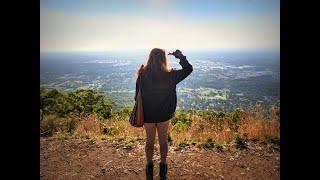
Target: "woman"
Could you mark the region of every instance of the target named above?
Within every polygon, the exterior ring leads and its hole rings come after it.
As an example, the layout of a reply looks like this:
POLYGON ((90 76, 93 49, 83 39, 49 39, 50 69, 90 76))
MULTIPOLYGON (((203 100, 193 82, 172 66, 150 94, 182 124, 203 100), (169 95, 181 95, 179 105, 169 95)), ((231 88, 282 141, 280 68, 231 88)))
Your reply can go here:
MULTIPOLYGON (((181 51, 177 50, 171 54, 180 60, 179 64, 183 67, 179 70, 169 69, 165 51, 155 47, 150 53, 146 65, 141 65, 140 69, 137 72, 137 77, 141 76, 141 90, 144 113, 144 125, 146 133, 146 141, 145 145, 146 159, 146 175, 148 180, 153 178, 153 160, 152 162, 156 130, 157 131, 160 148, 160 152, 161 158, 159 175, 161 180, 166 179, 167 169, 167 163, 166 161, 168 149, 168 129, 169 121, 174 115, 176 108, 177 101, 176 90, 176 85, 188 76, 193 70, 192 65, 187 61, 186 56, 182 55, 181 51)), ((135 100, 137 95, 139 84, 138 77, 137 79, 135 100)))

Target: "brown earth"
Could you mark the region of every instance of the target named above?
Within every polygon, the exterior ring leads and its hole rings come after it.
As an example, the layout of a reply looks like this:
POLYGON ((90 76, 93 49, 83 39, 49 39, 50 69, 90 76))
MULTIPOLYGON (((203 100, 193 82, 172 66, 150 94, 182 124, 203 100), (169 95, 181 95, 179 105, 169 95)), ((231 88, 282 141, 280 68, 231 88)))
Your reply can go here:
MULTIPOLYGON (((62 141, 40 138, 40 176, 42 180, 53 179, 74 179, 78 180, 85 179, 135 179, 133 180, 145 179, 145 165, 144 140, 139 141, 130 149, 125 149, 122 142, 110 142, 106 141, 96 142, 91 140, 83 139, 61 140, 62 141)), ((178 149, 169 145, 168 161, 168 179, 229 179, 275 180, 280 179, 280 153, 269 144, 257 143, 250 142, 248 149, 242 150, 238 149, 233 145, 227 146, 221 151, 215 148, 211 149, 203 149, 192 146, 178 149)), ((156 143, 154 158, 155 165, 154 170, 154 179, 159 179, 159 147, 156 143)))

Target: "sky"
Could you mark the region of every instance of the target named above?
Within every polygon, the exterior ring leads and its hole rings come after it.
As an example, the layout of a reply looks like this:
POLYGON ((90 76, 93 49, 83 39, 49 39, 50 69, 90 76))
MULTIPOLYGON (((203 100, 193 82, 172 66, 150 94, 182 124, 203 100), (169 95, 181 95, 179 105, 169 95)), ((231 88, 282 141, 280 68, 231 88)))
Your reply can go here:
POLYGON ((199 50, 279 50, 280 46, 280 0, 76 0, 40 0, 40 52, 63 52, 78 51, 82 52, 97 51, 128 51, 152 49, 156 47, 168 50, 176 49, 199 50))

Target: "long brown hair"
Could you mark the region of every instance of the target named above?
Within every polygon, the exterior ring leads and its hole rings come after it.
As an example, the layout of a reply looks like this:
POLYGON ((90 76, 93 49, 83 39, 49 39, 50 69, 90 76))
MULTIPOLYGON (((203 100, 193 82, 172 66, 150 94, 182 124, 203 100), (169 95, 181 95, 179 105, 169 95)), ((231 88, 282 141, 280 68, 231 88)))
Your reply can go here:
POLYGON ((164 72, 169 72, 170 70, 166 56, 165 50, 159 48, 156 48, 152 49, 149 55, 146 65, 142 64, 138 70, 137 69, 136 75, 138 76, 144 71, 157 72, 155 73, 164 72))

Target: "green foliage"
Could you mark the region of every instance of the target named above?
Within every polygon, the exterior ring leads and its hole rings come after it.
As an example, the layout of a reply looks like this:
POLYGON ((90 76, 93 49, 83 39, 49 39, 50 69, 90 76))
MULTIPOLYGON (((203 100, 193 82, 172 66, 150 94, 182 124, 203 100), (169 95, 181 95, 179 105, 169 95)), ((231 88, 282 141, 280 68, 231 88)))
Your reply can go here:
POLYGON ((104 126, 103 129, 103 133, 107 135, 116 135, 118 132, 116 128, 112 126, 104 126))
POLYGON ((185 147, 190 145, 186 139, 182 140, 181 142, 179 142, 178 146, 181 147, 185 147))
POLYGON ((44 88, 40 88, 40 106, 41 112, 45 115, 52 114, 56 114, 62 116, 68 115, 72 113, 82 114, 88 115, 93 114, 97 114, 101 118, 107 119, 111 117, 112 109, 114 102, 111 100, 106 98, 105 94, 96 92, 96 91, 89 89, 79 89, 73 92, 66 93, 55 89, 48 91, 44 88))
POLYGON ((127 105, 124 106, 116 111, 113 111, 111 115, 112 118, 118 120, 122 121, 126 121, 128 120, 128 116, 129 117, 133 107, 132 106, 127 104, 127 105))
POLYGON ((50 116, 46 116, 40 124, 41 136, 52 136, 54 133, 63 131, 69 133, 73 133, 79 121, 77 118, 73 117, 63 117, 55 115, 48 115, 50 116))
POLYGON ((198 144, 198 147, 203 148, 208 148, 209 149, 214 147, 214 140, 213 142, 212 138, 207 138, 207 140, 205 142, 198 144))
POLYGON ((41 133, 42 136, 52 136, 54 131, 54 120, 53 118, 49 118, 43 121, 42 122, 40 125, 41 133))
POLYGON ((40 108, 44 114, 52 114, 65 115, 71 112, 72 111, 72 107, 69 101, 68 100, 68 94, 64 93, 66 92, 61 92, 55 89, 48 91, 43 88, 41 88, 40 91, 40 108))
POLYGON ((186 130, 187 125, 184 123, 180 121, 178 121, 174 124, 173 129, 174 131, 178 132, 182 132, 186 130))
MULTIPOLYGON (((105 94, 89 89, 80 89, 70 92, 65 92, 54 89, 50 90, 44 88, 40 88, 40 116, 41 114, 40 128, 41 136, 53 136, 57 139, 66 139, 70 137, 77 138, 95 138, 99 140, 110 138, 117 138, 121 136, 129 137, 125 140, 128 148, 139 139, 130 137, 131 136, 141 137, 135 132, 130 129, 127 135, 125 130, 128 126, 128 119, 133 108, 130 104, 114 109, 114 101, 107 98, 105 94), (91 115, 95 115, 94 125, 99 123, 99 128, 94 128, 95 132, 94 136, 85 132, 88 130, 81 130, 84 120, 91 115)), ((216 148, 222 151, 224 142, 215 142, 210 138, 206 139, 202 142, 198 141, 203 138, 204 133, 212 133, 214 138, 220 139, 229 143, 232 136, 234 142, 238 148, 246 148, 246 136, 233 135, 238 134, 249 134, 248 139, 256 136, 256 127, 261 127, 253 123, 247 124, 251 122, 244 119, 254 119, 256 114, 250 111, 237 108, 230 112, 213 110, 214 109, 201 110, 187 109, 177 109, 175 115, 171 120, 173 131, 168 133, 168 143, 172 144, 174 139, 179 147, 189 146, 190 143, 184 138, 190 138, 189 133, 182 133, 191 130, 192 139, 197 141, 191 143, 193 145, 204 148, 216 148), (172 138, 170 134, 178 135, 177 140, 172 138), (249 128, 238 128, 243 125, 250 125, 249 128), (179 139, 185 139, 180 142, 179 139)), ((280 139, 277 133, 274 123, 278 123, 280 111, 277 107, 273 107, 268 112, 267 116, 262 116, 262 119, 270 120, 265 129, 269 131, 267 132, 258 134, 258 139, 269 143, 277 149, 280 144, 280 139)))
POLYGON ((89 115, 95 113, 101 118, 102 118, 106 119, 111 117, 112 106, 114 105, 114 102, 106 98, 105 94, 99 93, 91 89, 79 89, 74 92, 70 92, 69 94, 70 100, 73 106, 75 111, 79 113, 83 113, 87 115, 89 115))
POLYGON ((217 150, 222 151, 224 147, 225 143, 225 141, 216 141, 215 144, 215 148, 217 148, 217 150))
POLYGON ((77 120, 73 119, 71 119, 71 120, 67 122, 67 126, 68 130, 69 133, 73 133, 75 129, 78 122, 77 120))
POLYGON ((172 125, 175 126, 176 123, 181 122, 185 124, 186 126, 190 127, 192 123, 192 120, 191 113, 184 110, 177 110, 175 113, 175 115, 171 120, 172 125))
POLYGON ((128 143, 126 144, 131 143, 132 143, 132 144, 136 142, 138 139, 137 137, 133 136, 127 136, 125 139, 125 143, 128 143))
POLYGON ((214 140, 213 142, 212 138, 208 138, 205 144, 207 148, 213 148, 214 146, 214 140))
MULTIPOLYGON (((226 120, 226 113, 225 113, 221 111, 219 112, 212 109, 207 109, 202 111, 201 112, 200 117, 205 121, 212 125, 214 125, 216 129, 217 129, 221 131, 223 128, 224 123, 226 120)), ((203 133, 204 128, 200 126, 200 128, 203 133)))
POLYGON ((71 138, 69 137, 71 137, 69 133, 62 131, 58 131, 60 132, 55 133, 53 137, 54 139, 61 140, 67 140, 71 138))
POLYGON ((125 149, 132 149, 134 145, 134 143, 129 141, 125 141, 124 146, 125 149))
POLYGON ((223 112, 221 111, 219 112, 217 117, 220 118, 225 118, 226 114, 223 112))
POLYGON ((237 148, 242 149, 248 148, 247 147, 247 143, 246 145, 247 138, 244 138, 246 137, 240 135, 236 135, 234 138, 234 142, 235 142, 237 148))
POLYGON ((215 147, 220 151, 224 150, 223 149, 223 145, 219 144, 216 144, 215 147))
POLYGON ((208 109, 210 110, 206 110, 202 111, 201 116, 203 119, 209 122, 213 122, 214 120, 218 119, 218 117, 219 113, 212 109, 208 109))
POLYGON ((280 145, 280 141, 279 137, 274 136, 270 135, 265 135, 265 137, 264 137, 266 142, 271 143, 275 145, 280 145))
POLYGON ((230 112, 226 115, 226 119, 228 122, 230 128, 237 131, 238 127, 239 128, 241 120, 242 120, 244 116, 245 118, 245 111, 243 109, 237 108, 236 109, 230 112))
POLYGON ((79 139, 83 138, 86 139, 90 139, 90 135, 87 133, 79 133, 75 132, 73 135, 74 138, 79 139))

